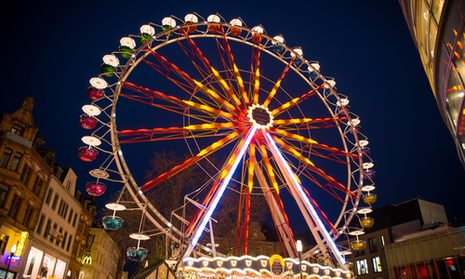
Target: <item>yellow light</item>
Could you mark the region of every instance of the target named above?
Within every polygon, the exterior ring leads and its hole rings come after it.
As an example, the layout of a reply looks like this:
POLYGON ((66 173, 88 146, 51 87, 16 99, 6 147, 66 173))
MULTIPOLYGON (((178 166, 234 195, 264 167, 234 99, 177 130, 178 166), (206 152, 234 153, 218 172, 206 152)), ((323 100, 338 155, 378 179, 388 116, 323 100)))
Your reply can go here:
POLYGON ((83 264, 86 264, 91 265, 92 263, 92 259, 90 255, 88 255, 84 257, 82 261, 83 264))
POLYGON ((22 255, 23 249, 28 236, 28 232, 22 232, 21 235, 19 242, 16 248, 15 255, 16 256, 18 257, 22 255))

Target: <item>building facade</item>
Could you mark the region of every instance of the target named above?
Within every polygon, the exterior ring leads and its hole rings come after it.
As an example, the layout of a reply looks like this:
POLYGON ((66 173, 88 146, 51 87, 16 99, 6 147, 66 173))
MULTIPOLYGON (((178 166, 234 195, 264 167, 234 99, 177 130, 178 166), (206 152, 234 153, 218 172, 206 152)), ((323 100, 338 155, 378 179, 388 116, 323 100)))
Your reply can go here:
POLYGON ((33 98, 26 98, 19 109, 11 114, 3 113, 0 122, 0 277, 9 278, 16 276, 24 269, 28 251, 30 246, 30 238, 38 219, 41 205, 44 198, 49 178, 52 172, 54 153, 41 152, 40 146, 43 142, 42 138, 37 135, 38 128, 34 126, 32 111, 34 106, 33 98))
POLYGON ((55 166, 54 170, 54 174, 50 176, 47 192, 41 208, 40 215, 34 231, 31 236, 30 248, 22 278, 47 278, 52 277, 56 279, 60 279, 67 278, 72 249, 81 210, 81 205, 74 197, 77 177, 71 168, 64 168, 60 166, 55 166))
POLYGON ((465 278, 465 226, 458 228, 439 228, 430 231, 420 232, 410 235, 405 236, 403 239, 385 246, 385 253, 388 265, 388 270, 390 278, 416 278, 420 279, 435 278, 461 279, 465 278))
POLYGON ((399 0, 402 9, 411 34, 418 50, 441 114, 454 140, 460 160, 465 168, 465 99, 464 95, 465 71, 465 40, 464 36, 465 14, 465 2, 461 0, 399 0))
MULTIPOLYGON (((283 250, 281 244, 277 238, 276 240, 275 231, 269 232, 267 227, 260 223, 255 221, 251 221, 249 227, 249 237, 247 243, 247 255, 254 256, 279 254, 284 255, 283 250)), ((236 234, 235 230, 229 232, 229 235, 224 237, 215 237, 216 251, 217 251, 225 255, 232 256, 239 256, 243 255, 243 250, 239 249, 236 252, 236 234)), ((211 243, 205 243, 206 246, 211 246, 211 243)))
POLYGON ((90 228, 90 236, 88 240, 89 249, 86 254, 83 260, 83 266, 80 274, 79 279, 113 279, 117 278, 119 257, 121 257, 121 252, 117 245, 103 228, 90 228))
POLYGON ((79 220, 74 243, 72 250, 71 258, 70 262, 69 267, 70 274, 69 279, 76 279, 80 278, 79 275, 83 266, 83 261, 87 251, 89 236, 90 238, 90 229, 92 225, 96 212, 96 208, 97 206, 94 199, 86 197, 77 189, 75 196, 78 201, 80 201, 82 207, 81 214, 79 220))
MULTIPOLYGON (((375 224, 372 228, 366 229, 364 234, 358 236, 358 239, 366 242, 366 247, 362 250, 353 252, 347 256, 348 262, 351 262, 353 271, 357 278, 364 279, 384 279, 391 278, 388 273, 389 265, 389 261, 386 256, 385 249, 389 244, 407 239, 409 235, 417 233, 427 233, 439 228, 447 228, 448 222, 444 207, 442 205, 419 199, 415 199, 394 205, 390 205, 374 210, 371 216, 374 217, 375 224)), ((351 227, 360 226, 354 222, 351 227)), ((340 243, 347 247, 347 243, 340 243)), ((351 238, 351 243, 356 238, 351 238)))

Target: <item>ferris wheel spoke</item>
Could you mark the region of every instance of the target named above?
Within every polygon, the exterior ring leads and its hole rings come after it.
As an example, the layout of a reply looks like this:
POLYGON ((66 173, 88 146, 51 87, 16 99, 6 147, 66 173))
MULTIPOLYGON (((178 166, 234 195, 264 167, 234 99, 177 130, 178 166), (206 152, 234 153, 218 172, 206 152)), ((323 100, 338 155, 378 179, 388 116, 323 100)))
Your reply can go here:
POLYGON ((265 146, 263 143, 259 142, 260 152, 261 150, 261 155, 263 159, 265 165, 265 169, 269 179, 270 179, 271 183, 277 194, 279 194, 279 186, 277 182, 275 173, 269 157, 265 146))
POLYGON ((242 94, 242 97, 244 101, 246 108, 249 104, 249 100, 247 92, 245 89, 244 83, 234 59, 234 55, 233 54, 229 43, 225 33, 223 27, 221 28, 223 35, 223 40, 230 63, 233 69, 234 75, 237 78, 235 79, 239 89, 242 94))
POLYGON ((202 69, 200 65, 197 65, 199 64, 195 62, 195 51, 190 50, 180 42, 182 41, 178 40, 177 42, 180 47, 191 62, 198 72, 202 77, 205 81, 208 78, 209 72, 208 70, 202 69))
POLYGON ((290 101, 285 103, 272 111, 272 115, 275 117, 295 106, 299 104, 317 93, 319 89, 323 88, 324 84, 323 84, 303 94, 299 97, 295 98, 290 101))
POLYGON ((180 88, 185 92, 188 94, 192 94, 192 93, 195 88, 195 84, 193 84, 192 80, 188 79, 184 76, 181 75, 175 71, 172 71, 170 67, 166 66, 162 67, 146 59, 143 59, 143 62, 161 74, 170 81, 180 88), (179 78, 180 76, 183 81, 181 81, 169 76, 170 72, 174 72, 179 78))
POLYGON ((278 137, 272 136, 272 139, 277 143, 283 148, 288 151, 290 155, 291 155, 302 162, 308 164, 304 167, 307 168, 317 174, 324 179, 333 185, 346 192, 355 197, 356 195, 339 182, 319 168, 315 166, 315 164, 302 154, 294 148, 290 146, 280 139, 278 137))
POLYGON ((213 74, 216 79, 225 92, 229 92, 229 93, 236 105, 239 109, 243 109, 243 107, 240 100, 229 86, 226 81, 222 78, 219 72, 214 68, 206 57, 198 47, 192 39, 188 34, 186 31, 185 34, 188 43, 194 51, 198 56, 201 61, 211 74, 213 74))
POLYGON ((272 191, 269 186, 261 167, 255 159, 254 168, 254 172, 258 181, 264 196, 267 204, 270 210, 271 215, 281 243, 283 250, 287 252, 290 257, 296 257, 297 253, 293 233, 289 224, 289 221, 286 213, 285 213, 282 201, 275 191, 272 191))
POLYGON ((280 119, 274 120, 273 125, 280 125, 280 127, 291 125, 299 125, 303 127, 294 128, 297 130, 304 129, 327 128, 332 128, 338 126, 338 124, 348 119, 348 117, 331 117, 327 118, 309 118, 287 119, 280 119))
POLYGON ((303 190, 301 184, 280 151, 276 145, 275 141, 271 135, 264 130, 262 133, 273 155, 277 157, 277 162, 280 169, 284 175, 289 188, 294 198, 298 203, 300 209, 319 247, 325 255, 328 255, 327 250, 329 248, 337 260, 340 266, 345 266, 345 260, 342 256, 334 241, 326 229, 325 225, 323 224, 311 202, 310 202, 308 197, 303 190), (327 247, 322 239, 330 246, 327 247))
POLYGON ((323 144, 319 143, 316 141, 312 139, 308 138, 295 134, 294 134, 282 129, 271 128, 269 132, 272 132, 293 140, 296 141, 307 144, 311 144, 312 148, 316 148, 326 150, 338 155, 344 156, 349 158, 354 159, 358 158, 358 155, 353 153, 347 152, 343 150, 323 144))
POLYGON ((252 57, 253 55, 252 64, 252 70, 255 69, 252 81, 253 85, 253 89, 251 98, 253 98, 253 104, 257 106, 259 99, 260 79, 260 56, 261 52, 259 47, 254 47, 252 57))
POLYGON ((203 112, 210 115, 217 115, 229 120, 238 120, 238 117, 228 112, 216 109, 212 107, 207 105, 185 100, 180 99, 176 97, 162 93, 161 92, 142 87, 129 82, 124 82, 124 86, 132 90, 146 94, 151 94, 153 98, 156 98, 168 102, 172 103, 179 106, 184 109, 192 109, 203 112))
POLYGON ((256 158, 255 154, 256 152, 256 147, 255 142, 252 142, 250 146, 249 153, 248 167, 247 171, 248 173, 248 177, 247 181, 248 189, 249 193, 251 193, 253 188, 254 168, 254 166, 256 162, 256 158))
POLYGON ((275 84, 269 94, 267 98, 263 104, 264 107, 268 107, 269 104, 275 95, 277 91, 280 87, 281 83, 283 79, 286 75, 291 66, 296 58, 296 56, 294 56, 288 64, 275 84))
POLYGON ((320 207, 316 201, 311 197, 307 189, 303 187, 302 188, 303 190, 309 199, 315 209, 317 209, 318 214, 321 220, 322 219, 328 225, 332 232, 337 232, 337 229, 329 219, 322 209, 320 207))
MULTIPOLYGON (((197 87, 220 106, 224 106, 238 114, 239 110, 233 105, 229 102, 223 98, 216 92, 212 89, 198 81, 193 78, 174 64, 169 61, 165 57, 149 48, 152 55, 161 63, 165 66, 167 73, 163 73, 167 77, 170 72, 174 72, 178 76, 186 82, 192 87, 192 91, 188 92, 190 94, 196 90, 193 90, 197 87)), ((223 87, 223 83, 227 85, 225 81, 221 78, 220 83, 223 87)), ((214 74, 219 76, 219 74, 216 70, 212 68, 214 74)))
POLYGON ((189 256, 193 249, 197 244, 200 237, 219 202, 237 167, 248 147, 257 130, 254 126, 246 132, 247 133, 233 152, 220 174, 218 178, 215 182, 215 184, 220 186, 215 187, 215 191, 207 196, 208 200, 203 203, 206 209, 200 209, 196 215, 196 219, 192 221, 187 230, 188 236, 192 235, 192 238, 188 247, 183 256, 184 257, 189 256))
POLYGON ((195 155, 195 156, 188 159, 182 163, 174 167, 168 171, 149 181, 140 187, 144 193, 159 184, 196 163, 212 153, 222 148, 230 143, 241 135, 245 132, 245 128, 236 131, 233 132, 227 136, 215 142, 209 146, 205 148, 195 155))
POLYGON ((195 125, 191 125, 183 127, 156 128, 150 129, 122 130, 117 133, 121 143, 128 143, 152 141, 158 141, 179 139, 192 138, 205 137, 220 136, 225 134, 219 132, 219 130, 230 129, 234 129, 243 125, 239 122, 226 122, 224 123, 211 123, 195 125), (189 133, 193 131, 200 131, 203 133, 191 134, 189 133), (120 139, 125 138, 124 140, 120 139))
MULTIPOLYGON (((337 187, 334 187, 332 183, 327 183, 323 185, 320 181, 314 177, 314 173, 308 169, 306 168, 302 168, 304 169, 299 169, 298 172, 302 174, 316 185, 325 191, 339 201, 339 202, 344 203, 346 202, 344 196, 348 192, 344 190, 337 187), (345 194, 344 195, 343 197, 339 196, 339 193, 345 194), (337 189, 340 193, 336 192, 337 189)), ((295 166, 294 169, 296 169, 295 166)))

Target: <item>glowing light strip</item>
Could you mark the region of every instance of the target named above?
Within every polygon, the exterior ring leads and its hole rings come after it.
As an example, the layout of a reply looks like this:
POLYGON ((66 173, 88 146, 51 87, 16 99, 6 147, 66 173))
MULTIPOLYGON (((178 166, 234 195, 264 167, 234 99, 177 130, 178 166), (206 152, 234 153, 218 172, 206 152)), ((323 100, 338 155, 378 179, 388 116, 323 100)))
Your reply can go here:
POLYGON ((249 145, 251 141, 257 130, 255 127, 252 127, 246 135, 244 143, 240 149, 236 160, 233 164, 230 170, 221 183, 220 187, 218 192, 207 211, 201 223, 196 230, 193 238, 188 249, 188 252, 186 256, 188 256, 193 247, 195 247, 211 216, 223 194, 233 175, 237 167, 249 145))
POLYGON ((248 170, 248 183, 249 193, 251 193, 253 188, 254 167, 255 159, 255 143, 252 143, 250 147, 249 159, 248 170))
POLYGON ((296 187, 307 206, 309 208, 313 218, 317 223, 323 234, 326 240, 330 245, 334 254, 335 254, 341 264, 345 266, 346 263, 345 260, 340 253, 333 240, 329 234, 321 220, 319 218, 317 213, 309 200, 307 196, 304 192, 301 185, 297 180, 293 172, 276 145, 269 133, 262 131, 268 142, 274 150, 289 176, 296 187))

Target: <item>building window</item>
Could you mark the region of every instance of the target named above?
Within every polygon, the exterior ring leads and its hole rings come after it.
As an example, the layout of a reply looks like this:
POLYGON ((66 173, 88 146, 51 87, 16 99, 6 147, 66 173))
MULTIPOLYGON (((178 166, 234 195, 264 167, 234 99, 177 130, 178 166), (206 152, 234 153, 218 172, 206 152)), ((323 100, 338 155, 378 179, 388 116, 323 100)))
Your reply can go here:
POLYGON ((63 217, 66 221, 66 216, 68 212, 69 206, 66 202, 64 208, 63 213, 63 217))
POLYGON ((1 233, 0 240, 0 254, 2 254, 3 255, 5 251, 7 243, 8 243, 9 237, 8 235, 2 234, 1 233))
POLYGON ((32 172, 32 169, 27 165, 25 165, 23 169, 22 175, 21 176, 21 180, 26 187, 28 187, 29 180, 31 176, 32 172))
POLYGON ((76 223, 77 215, 78 214, 74 213, 73 223, 72 226, 75 227, 76 223))
POLYGON ((375 238, 371 238, 369 239, 368 240, 368 244, 370 253, 374 253, 378 252, 378 250, 377 239, 375 238))
POLYGON ((68 234, 67 230, 64 234, 64 236, 61 246, 64 250, 65 247, 65 243, 67 239, 68 234))
POLYGON ((9 212, 9 216, 13 218, 14 219, 16 219, 20 206, 20 205, 22 201, 21 197, 19 195, 15 194, 12 201, 9 212))
POLYGON ((366 259, 361 259, 363 260, 356 261, 356 266, 358 275, 368 274, 368 270, 367 261, 366 259))
POLYGON ((43 237, 46 238, 51 228, 51 219, 48 219, 47 222, 47 224, 43 234, 43 237))
POLYGON ((52 205, 52 209, 55 210, 57 203, 58 199, 58 195, 56 192, 54 198, 52 205))
POLYGON ((13 171, 17 171, 19 164, 20 161, 22 157, 22 154, 16 151, 11 162, 8 168, 9 169, 13 171))
POLYGON ((70 215, 69 213, 67 222, 70 224, 71 224, 71 221, 74 210, 72 208, 70 211, 70 215))
POLYGON ((37 176, 33 185, 32 191, 33 191, 38 197, 41 191, 42 186, 44 183, 42 179, 38 176, 37 176))
MULTIPOLYGON (((50 242, 53 243, 53 238, 56 238, 57 234, 57 227, 58 227, 57 223, 54 223, 53 226, 53 230, 52 228, 53 232, 52 230, 53 233, 48 233, 50 234, 49 239, 50 242)), ((57 239, 57 243, 58 245, 58 241, 57 239)))
POLYGON ((57 213, 58 213, 58 215, 62 216, 63 204, 63 199, 61 199, 60 202, 57 213))
POLYGON ((382 272, 382 268, 380 260, 380 257, 375 257, 373 258, 372 259, 373 267, 373 271, 376 272, 382 272))
POLYGON ((68 241, 66 250, 69 251, 71 242, 72 242, 73 236, 70 234, 68 241))
POLYGON ((40 235, 40 234, 42 230, 43 224, 45 217, 43 214, 41 214, 37 228, 36 232, 40 235))
POLYGON ((17 135, 22 136, 24 129, 24 127, 18 124, 13 124, 11 131, 12 133, 17 135))
POLYGON ((48 206, 50 202, 50 201, 53 191, 50 187, 47 193, 46 199, 45 201, 48 206))
POLYGON ((4 203, 6 199, 7 195, 9 191, 9 187, 7 185, 0 183, 0 208, 3 208, 4 203))
POLYGON ((5 168, 6 168, 13 152, 12 149, 6 148, 5 149, 0 160, 0 167, 5 168))
POLYGON ((26 226, 28 227, 33 215, 33 212, 34 210, 32 206, 28 204, 26 210, 25 215, 24 215, 22 223, 26 226))

